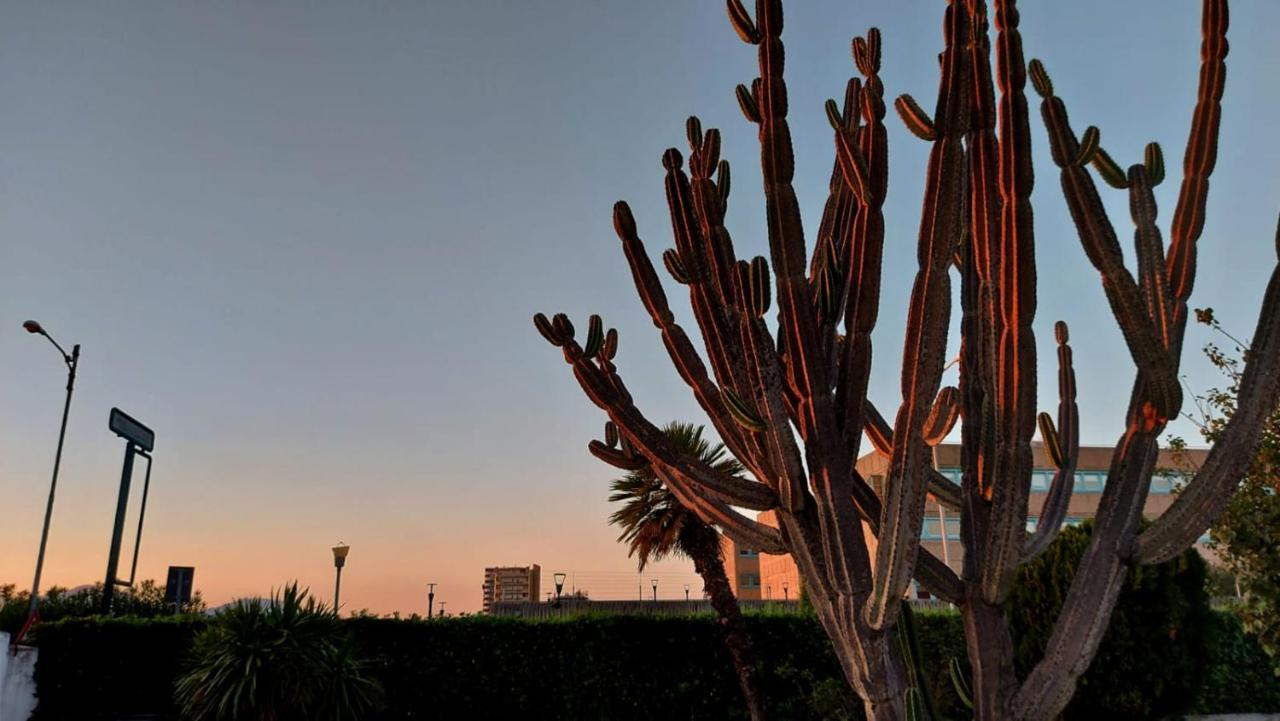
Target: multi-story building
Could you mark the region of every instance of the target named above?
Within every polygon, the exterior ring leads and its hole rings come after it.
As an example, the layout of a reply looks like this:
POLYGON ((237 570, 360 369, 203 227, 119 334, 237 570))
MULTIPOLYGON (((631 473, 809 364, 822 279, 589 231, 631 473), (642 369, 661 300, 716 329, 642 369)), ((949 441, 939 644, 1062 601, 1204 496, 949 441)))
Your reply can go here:
POLYGON ((490 613, 495 602, 516 601, 537 601, 540 593, 540 567, 537 563, 527 566, 491 567, 485 569, 482 607, 484 613, 490 613))
MULTIPOLYGON (((1096 515, 1111 459, 1112 448, 1102 446, 1080 447, 1072 494, 1064 524, 1076 525, 1096 515)), ((959 573, 963 565, 964 549, 960 541, 960 517, 958 512, 943 506, 929 496, 920 544, 959 573)), ((1177 457, 1165 451, 1161 451, 1144 508, 1144 516, 1151 518, 1160 516, 1173 502, 1173 489, 1184 471, 1202 464, 1208 452, 1202 449, 1188 449, 1177 457)), ((1045 499, 1056 470, 1048 460, 1040 443, 1033 443, 1033 470, 1026 530, 1034 531, 1045 499)), ((798 572, 790 555, 774 556, 758 556, 759 582, 766 588, 779 589, 785 582, 792 588, 799 588, 798 572)), ((857 470, 878 492, 882 492, 890 459, 876 450, 858 459, 857 470)), ((935 468, 954 482, 960 483, 960 447, 956 444, 942 444, 934 448, 935 468)), ((772 512, 765 512, 758 515, 759 522, 776 527, 772 512)), ((732 558, 739 549, 726 538, 725 555, 732 558)), ((917 588, 914 592, 923 598, 928 595, 917 588)), ((1201 544, 1199 550, 1209 556, 1201 544)))
POLYGON ((761 581, 761 556, 756 550, 740 546, 727 537, 721 536, 721 545, 725 569, 735 596, 741 600, 758 600, 763 599, 761 581))

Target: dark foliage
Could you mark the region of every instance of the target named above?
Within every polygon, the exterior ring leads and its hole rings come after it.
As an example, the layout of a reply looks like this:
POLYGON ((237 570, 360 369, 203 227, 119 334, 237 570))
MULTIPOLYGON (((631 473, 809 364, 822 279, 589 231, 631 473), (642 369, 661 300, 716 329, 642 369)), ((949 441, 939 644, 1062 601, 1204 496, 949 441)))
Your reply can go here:
MULTIPOLYGON (((346 620, 360 654, 372 661, 371 673, 385 686, 387 706, 375 721, 470 718, 570 719, 739 721, 745 718, 740 693, 712 615, 681 617, 600 617, 538 622, 482 617, 419 621, 365 618, 346 620)), ((46 626, 38 639, 42 652, 36 674, 41 698, 37 721, 95 721, 147 714, 177 717, 171 694, 190 643, 208 620, 188 619, 137 621, 125 619, 67 621, 46 626)), ((748 614, 747 621, 761 659, 760 677, 777 719, 861 720, 861 702, 847 689, 826 636, 812 617, 800 615, 748 614)), ((1195 712, 1280 711, 1280 682, 1272 679, 1262 651, 1234 618, 1218 613, 1210 626, 1219 634, 1199 668, 1205 680, 1195 712)), ((952 720, 969 718, 955 695, 946 671, 949 658, 965 658, 959 616, 945 613, 917 614, 924 665, 941 715, 952 720)), ((1103 709, 1096 718, 1130 718, 1120 710, 1103 709)))

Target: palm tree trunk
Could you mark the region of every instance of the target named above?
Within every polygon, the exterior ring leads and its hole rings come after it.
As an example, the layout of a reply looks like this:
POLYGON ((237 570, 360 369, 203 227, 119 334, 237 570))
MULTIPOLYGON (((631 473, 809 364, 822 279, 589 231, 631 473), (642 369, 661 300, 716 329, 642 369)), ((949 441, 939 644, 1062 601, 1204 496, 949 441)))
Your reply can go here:
POLYGON ((705 527, 698 529, 688 528, 691 524, 687 524, 682 543, 694 562, 695 570, 704 581, 704 588, 717 615, 752 721, 762 721, 764 717, 762 700, 755 668, 755 659, 751 641, 739 606, 731 588, 720 552, 719 535, 713 528, 705 527))

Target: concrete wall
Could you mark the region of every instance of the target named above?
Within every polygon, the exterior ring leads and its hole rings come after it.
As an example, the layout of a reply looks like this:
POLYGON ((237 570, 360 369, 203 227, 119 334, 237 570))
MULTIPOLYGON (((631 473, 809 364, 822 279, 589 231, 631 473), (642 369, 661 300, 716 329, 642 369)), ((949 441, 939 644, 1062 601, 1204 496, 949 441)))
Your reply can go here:
POLYGON ((9 634, 0 632, 0 721, 28 721, 36 705, 36 689, 34 679, 34 673, 38 651, 33 647, 19 647, 12 649, 9 644, 9 634))

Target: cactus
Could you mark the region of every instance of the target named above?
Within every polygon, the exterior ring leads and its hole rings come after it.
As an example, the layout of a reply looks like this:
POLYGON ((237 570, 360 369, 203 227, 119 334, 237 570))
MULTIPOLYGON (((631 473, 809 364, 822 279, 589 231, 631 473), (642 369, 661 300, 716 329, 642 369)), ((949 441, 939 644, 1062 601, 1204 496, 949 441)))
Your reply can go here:
POLYGON ((679 453, 637 407, 616 367, 617 333, 592 317, 583 348, 566 316, 535 316, 536 330, 561 351, 584 392, 609 418, 604 441, 591 441, 590 453, 622 469, 648 463, 679 502, 727 535, 765 553, 790 553, 848 680, 871 720, 904 719, 922 710, 892 635, 903 619, 900 600, 912 579, 961 609, 973 679, 959 679, 978 719, 1051 719, 1062 710, 1095 652, 1129 567, 1166 560, 1193 543, 1222 509, 1251 456, 1262 421, 1280 399, 1280 268, 1272 274, 1241 383, 1239 407, 1199 473, 1162 517, 1143 530, 1137 525, 1153 471, 1157 438, 1182 406, 1179 365, 1210 176, 1215 164, 1227 48, 1227 0, 1203 0, 1201 73, 1179 195, 1165 247, 1152 188, 1167 174, 1160 146, 1152 142, 1126 171, 1105 150, 1096 126, 1077 137, 1044 63, 1025 60, 1015 0, 972 0, 946 1, 938 96, 931 115, 910 95, 898 94, 894 108, 912 134, 931 145, 902 363, 901 402, 890 421, 866 398, 880 294, 888 152, 880 33, 874 28, 851 43, 856 75, 845 85, 843 102, 825 102, 834 148, 828 195, 809 253, 796 197, 784 67, 782 0, 726 1, 731 27, 757 55, 760 77, 735 89, 743 115, 759 132, 769 259, 740 260, 725 225, 731 178, 717 132, 691 117, 685 125, 689 159, 673 147, 662 156, 675 247, 662 254, 667 271, 687 290, 707 359, 672 315, 665 291, 626 203, 614 207, 614 223, 638 293, 679 375, 745 472, 728 476, 679 453), (1056 415, 1036 412, 1036 280, 1028 80, 1039 102, 1063 193, 1085 255, 1093 264, 1134 366, 1135 378, 1123 436, 1117 443, 1095 530, 1042 660, 1018 679, 1004 606, 1017 568, 1040 554, 1056 535, 1069 503, 1079 442, 1076 382, 1066 324, 1056 326, 1059 402, 1056 415), (927 495, 960 512, 966 567, 959 576, 919 544, 927 495), (1130 270, 1091 169, 1105 186, 1127 191, 1134 228, 1137 270, 1130 270), (1036 432, 1057 470, 1034 534, 1025 531, 1036 432), (933 469, 930 450, 959 424, 962 481, 958 486, 933 469), (942 387, 954 282, 959 284, 960 348, 958 384, 942 387), (872 488, 855 469, 864 437, 891 460, 884 489, 872 488), (773 511, 777 527, 751 520, 742 509, 773 511))

